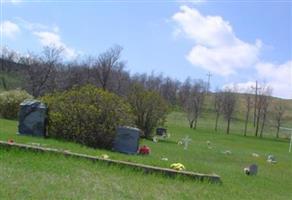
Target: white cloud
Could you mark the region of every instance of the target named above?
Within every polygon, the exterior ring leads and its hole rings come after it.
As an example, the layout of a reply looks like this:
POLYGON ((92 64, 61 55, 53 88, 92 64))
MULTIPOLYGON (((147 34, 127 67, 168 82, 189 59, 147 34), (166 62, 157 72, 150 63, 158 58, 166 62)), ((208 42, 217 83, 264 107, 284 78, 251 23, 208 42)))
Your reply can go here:
POLYGON ((13 4, 18 4, 23 2, 23 0, 11 0, 9 1, 13 4))
POLYGON ((16 20, 20 27, 21 26, 23 28, 33 32, 34 31, 50 31, 57 32, 59 31, 59 27, 55 25, 51 26, 45 25, 40 23, 30 22, 18 17, 16 17, 16 20))
POLYGON ((67 60, 68 59, 73 59, 77 57, 77 55, 76 51, 72 48, 68 47, 67 45, 62 42, 60 35, 54 32, 42 31, 36 31, 32 33, 36 36, 37 36, 40 42, 43 46, 52 46, 63 49, 63 53, 67 60))
POLYGON ((196 5, 200 4, 205 3, 208 1, 206 0, 177 0, 177 2, 185 4, 189 4, 187 3, 196 5))
POLYGON ((31 22, 25 20, 21 18, 16 18, 17 24, 13 24, 18 27, 18 31, 20 28, 29 32, 29 34, 36 36, 42 46, 52 46, 63 49, 63 54, 65 58, 69 60, 73 59, 77 57, 77 51, 67 45, 63 42, 59 33, 59 27, 55 24, 50 26, 39 23, 31 22))
MULTIPOLYGON (((292 99, 292 60, 289 61, 282 64, 278 64, 266 63, 261 62, 256 65, 257 74, 256 75, 259 80, 266 85, 270 86, 272 88, 273 94, 271 95, 283 98, 292 99)), ((252 81, 247 81, 249 82, 238 83, 234 84, 234 83, 227 84, 222 87, 229 87, 233 85, 236 85, 238 92, 244 93, 251 89, 252 85, 254 87, 256 82, 252 81)))
POLYGON ((275 97, 276 96, 282 97, 284 98, 288 98, 292 99, 292 60, 291 60, 281 64, 264 63, 262 62, 257 64, 256 67, 259 78, 266 81, 273 89, 275 97))
POLYGON ((0 29, 2 36, 7 37, 11 39, 14 39, 16 36, 20 31, 20 29, 18 25, 10 21, 3 21, 0 25, 0 29))
POLYGON ((229 22, 224 20, 219 16, 204 16, 199 11, 194 8, 191 8, 187 6, 181 6, 179 12, 173 15, 172 19, 178 25, 175 31, 176 35, 182 34, 186 37, 194 41, 195 45, 186 57, 191 64, 198 66, 214 73, 224 76, 236 73, 237 69, 250 67, 258 61, 258 57, 262 44, 260 40, 258 40, 253 44, 245 42, 237 38, 229 22))

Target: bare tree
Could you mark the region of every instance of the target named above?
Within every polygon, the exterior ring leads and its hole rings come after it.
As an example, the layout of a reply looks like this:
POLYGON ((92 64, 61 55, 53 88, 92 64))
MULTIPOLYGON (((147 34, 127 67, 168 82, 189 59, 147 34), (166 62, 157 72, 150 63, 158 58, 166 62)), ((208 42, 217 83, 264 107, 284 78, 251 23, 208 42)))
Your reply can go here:
POLYGON ((187 113, 187 117, 189 122, 190 128, 192 128, 196 129, 197 125, 198 118, 200 114, 202 109, 205 92, 205 86, 203 82, 201 81, 202 82, 198 82, 194 83, 190 91, 190 93, 185 102, 184 107, 185 112, 187 113))
POLYGON ((53 90, 54 90, 55 84, 54 76, 56 71, 56 65, 58 64, 62 50, 54 47, 45 47, 43 51, 43 56, 41 57, 34 55, 30 53, 29 56, 23 57, 19 61, 26 66, 25 69, 26 84, 25 86, 28 91, 35 97, 37 97, 43 94, 46 90, 46 89, 53 90))
POLYGON ((153 71, 150 76, 147 76, 147 78, 146 85, 145 85, 147 89, 158 92, 160 93, 162 81, 163 81, 163 77, 162 74, 161 74, 157 76, 156 77, 153 71))
POLYGON ((258 136, 260 130, 260 137, 264 136, 263 135, 263 132, 266 121, 266 118, 268 110, 270 98, 271 90, 271 88, 265 85, 262 85, 259 91, 258 98, 256 104, 256 111, 257 109, 256 119, 255 136, 258 136))
POLYGON ((233 113, 234 113, 236 101, 236 96, 235 91, 229 88, 226 88, 223 92, 223 110, 224 117, 227 121, 227 126, 226 133, 229 134, 230 132, 230 125, 233 113))
POLYGON ((222 112, 223 106, 223 96, 221 91, 217 90, 215 94, 214 95, 214 109, 216 114, 215 125, 215 131, 217 131, 218 123, 219 118, 222 112))
POLYGON ((189 98, 191 91, 191 87, 192 87, 191 83, 191 79, 189 78, 187 78, 181 86, 178 93, 180 105, 181 105, 183 108, 185 104, 186 106, 187 100, 189 98))
POLYGON ((127 96, 130 90, 130 76, 129 72, 125 71, 125 65, 124 63, 120 63, 120 65, 112 71, 112 78, 111 78, 109 90, 121 96, 127 96))
POLYGON ((257 112, 258 99, 258 95, 259 89, 261 89, 258 85, 258 81, 256 81, 256 83, 255 87, 252 86, 251 88, 255 90, 254 101, 254 108, 253 123, 254 127, 256 127, 257 118, 257 114, 258 110, 257 112))
POLYGON ((276 138, 279 138, 279 132, 282 122, 283 117, 285 113, 285 109, 283 105, 281 104, 277 105, 275 105, 274 108, 275 115, 276 125, 277 132, 276 133, 276 138))
POLYGON ((94 67, 95 71, 95 75, 99 85, 100 85, 103 90, 107 90, 109 89, 109 85, 113 70, 116 69, 121 66, 120 55, 121 57, 122 47, 117 45, 109 49, 105 52, 99 55, 94 67))
POLYGON ((261 119, 262 117, 261 122, 262 120, 261 125, 260 137, 263 137, 263 132, 266 122, 267 115, 270 101, 270 96, 268 95, 263 95, 265 96, 260 96, 260 98, 264 98, 265 99, 261 100, 263 104, 262 108, 261 119))
POLYGON ((175 105, 177 102, 177 94, 180 84, 180 82, 172 79, 168 77, 164 79, 161 88, 161 94, 167 102, 169 102, 171 105, 175 105))
POLYGON ((245 120, 244 135, 245 137, 247 132, 247 127, 249 120, 250 112, 252 104, 252 94, 251 96, 250 91, 247 91, 246 95, 245 93, 244 96, 246 109, 245 120))

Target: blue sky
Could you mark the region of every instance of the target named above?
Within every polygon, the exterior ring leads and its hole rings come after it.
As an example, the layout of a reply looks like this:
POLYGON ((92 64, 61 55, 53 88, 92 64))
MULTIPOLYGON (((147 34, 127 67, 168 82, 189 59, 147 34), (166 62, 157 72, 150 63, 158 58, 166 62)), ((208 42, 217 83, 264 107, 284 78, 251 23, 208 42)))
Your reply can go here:
POLYGON ((5 1, 1 0, 1 26, 1 46, 5 46, 23 53, 30 51, 40 52, 43 45, 49 45, 53 44, 64 48, 64 60, 69 60, 86 55, 97 55, 116 43, 124 47, 123 59, 127 61, 127 69, 132 73, 150 73, 163 74, 179 80, 183 80, 188 77, 206 80, 208 71, 212 73, 211 83, 212 89, 220 88, 237 84, 238 89, 243 92, 254 84, 255 80, 268 84, 273 87, 273 95, 292 99, 292 1, 210 1, 206 0, 188 1, 149 1, 83 1, 31 1, 19 0, 5 1))

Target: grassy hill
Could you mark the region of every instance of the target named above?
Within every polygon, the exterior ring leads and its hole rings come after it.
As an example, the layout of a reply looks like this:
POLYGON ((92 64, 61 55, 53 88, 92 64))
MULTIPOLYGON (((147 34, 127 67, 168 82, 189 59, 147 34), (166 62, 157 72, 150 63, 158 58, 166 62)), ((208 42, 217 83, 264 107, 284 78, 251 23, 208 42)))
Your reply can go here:
POLYGON ((224 135, 224 125, 218 133, 212 131, 213 122, 209 120, 201 121, 202 125, 196 130, 189 129, 183 113, 171 113, 168 117, 167 124, 171 137, 167 140, 156 143, 144 140, 140 143, 150 146, 152 152, 150 156, 127 155, 104 150, 87 148, 73 143, 40 138, 16 135, 17 122, 0 119, 0 140, 14 139, 18 143, 39 143, 43 146, 67 150, 94 155, 108 154, 110 158, 148 164, 157 166, 168 167, 171 163, 180 162, 185 165, 187 170, 206 173, 215 173, 221 176, 223 185, 214 185, 188 180, 167 178, 160 175, 145 175, 139 172, 128 169, 105 165, 101 163, 93 163, 88 161, 47 154, 33 153, 14 150, 8 151, 0 148, 0 166, 1 176, 0 199, 16 199, 20 198, 27 199, 89 199, 285 199, 289 199, 291 195, 290 190, 292 186, 292 156, 288 152, 288 140, 284 139, 258 138, 251 136, 245 137, 231 130, 231 135, 224 135), (259 174, 253 177, 247 176, 243 173, 243 167, 253 163, 259 164, 259 174), (186 151, 177 142, 187 135, 192 139, 189 147, 186 151), (265 161, 268 154, 274 154, 279 162, 273 165, 265 161), (222 153, 227 150, 231 151, 230 156, 222 153), (210 141, 212 148, 208 148, 206 141, 210 141), (259 157, 253 157, 251 153, 258 153, 259 157), (160 160, 165 157, 169 160, 167 161, 160 160))
POLYGON ((6 85, 8 90, 12 89, 21 88, 23 83, 23 77, 18 73, 13 72, 9 73, 2 73, 1 71, 0 78, 0 92, 4 90, 3 86, 2 79, 5 79, 6 85))
MULTIPOLYGON (((276 123, 275 119, 274 108, 277 105, 282 105, 285 109, 285 111, 282 122, 282 126, 287 127, 292 127, 291 120, 292 122, 292 100, 281 99, 274 97, 270 97, 270 104, 269 108, 265 127, 264 132, 264 137, 274 138, 276 134, 276 126, 275 128, 276 123)), ((237 94, 236 100, 237 98, 236 106, 231 124, 231 129, 233 129, 233 133, 240 134, 238 135, 243 135, 244 130, 244 126, 246 111, 246 105, 245 99, 243 94, 237 94)), ((200 127, 214 129, 215 121, 215 114, 213 110, 214 108, 214 94, 209 94, 206 98, 201 116, 199 119, 198 126, 200 127)), ((255 129, 252 122, 253 120, 253 107, 251 108, 248 127, 247 132, 248 135, 254 135, 255 129)), ((219 125, 219 129, 224 132, 226 123, 221 115, 221 117, 219 125)), ((281 132, 281 137, 286 137, 288 136, 285 132, 281 132)), ((254 97, 252 95, 252 100, 254 97)))

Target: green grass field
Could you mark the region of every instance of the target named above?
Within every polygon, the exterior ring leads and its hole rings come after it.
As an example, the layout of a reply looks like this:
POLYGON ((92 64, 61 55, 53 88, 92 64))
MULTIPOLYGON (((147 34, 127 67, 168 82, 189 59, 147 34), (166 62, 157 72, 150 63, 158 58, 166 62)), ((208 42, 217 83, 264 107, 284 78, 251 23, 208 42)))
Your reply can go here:
MULTIPOLYGON (((16 135, 17 122, 0 119, 0 139, 5 141, 11 138, 20 143, 39 143, 43 146, 67 150, 98 156, 105 153, 111 158, 158 166, 167 167, 172 163, 177 162, 184 164, 187 170, 205 173, 215 173, 221 176, 223 185, 188 180, 168 178, 161 175, 146 175, 141 172, 115 166, 108 166, 102 163, 95 163, 80 159, 68 158, 58 155, 27 152, 16 150, 6 150, 0 147, 0 199, 281 199, 285 200, 291 198, 292 178, 292 153, 288 153, 289 142, 286 138, 276 140, 270 137, 261 139, 251 136, 245 137, 239 132, 231 132, 230 136, 224 134, 225 124, 221 124, 221 130, 216 134, 213 130, 213 122, 206 119, 201 120, 201 126, 196 130, 189 129, 182 113, 172 113, 168 116, 167 127, 172 136, 167 140, 156 143, 143 140, 140 144, 147 144, 153 152, 149 156, 127 155, 104 150, 97 150, 66 142, 33 137, 16 135), (258 175, 253 177, 243 174, 243 167, 253 163, 258 164, 259 170, 258 175), (189 147, 186 151, 177 142, 187 135, 192 139, 189 147), (273 154, 278 160, 277 164, 266 163, 267 154, 273 154), (211 141, 212 150, 208 148, 206 141, 211 141), (228 155, 221 153, 229 149, 232 153, 228 155), (258 153, 260 157, 253 157, 251 153, 258 153), (164 157, 168 157, 168 162, 160 159, 164 157)), ((234 131, 239 129, 240 124, 233 124, 234 131)))

